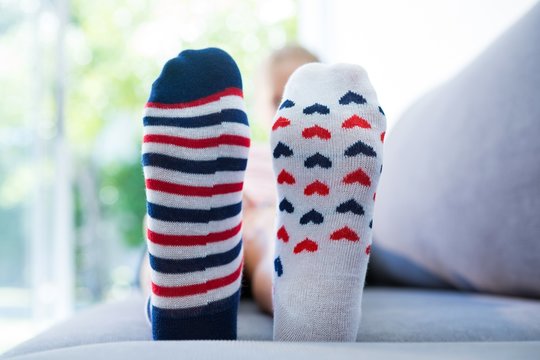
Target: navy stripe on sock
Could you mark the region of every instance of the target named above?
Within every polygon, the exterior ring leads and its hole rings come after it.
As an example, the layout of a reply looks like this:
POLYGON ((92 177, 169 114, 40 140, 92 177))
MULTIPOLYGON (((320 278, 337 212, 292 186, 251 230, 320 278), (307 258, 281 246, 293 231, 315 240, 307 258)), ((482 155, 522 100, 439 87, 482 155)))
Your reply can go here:
POLYGON ((187 128, 198 128, 219 125, 224 122, 237 123, 249 125, 246 113, 244 111, 237 109, 225 109, 220 112, 194 117, 175 117, 171 118, 167 117, 157 117, 147 116, 143 118, 143 122, 144 126, 167 126, 187 128))
POLYGON ((149 254, 151 268, 155 271, 172 274, 172 273, 179 274, 206 270, 204 269, 225 265, 230 263, 237 258, 242 248, 242 243, 241 241, 233 248, 225 252, 206 256, 201 258, 181 259, 165 259, 153 256, 152 254, 149 254))
POLYGON ((147 202, 147 213, 151 218, 164 221, 176 222, 207 223, 210 221, 218 221, 230 218, 236 216, 241 212, 242 204, 241 202, 234 204, 207 210, 205 209, 192 209, 176 208, 150 203, 152 202, 147 202))
POLYGON ((156 153, 146 153, 142 155, 142 166, 151 166, 193 174, 214 174, 217 168, 220 171, 242 171, 246 169, 247 163, 247 159, 237 158, 223 157, 216 160, 189 160, 170 156, 156 153))
POLYGON ((219 300, 215 301, 203 306, 183 309, 163 309, 152 305, 152 313, 156 310, 160 311, 161 314, 169 318, 181 318, 193 316, 199 316, 204 313, 204 314, 208 314, 221 311, 225 309, 234 305, 240 293, 240 289, 229 297, 219 300))
POLYGON ((205 223, 208 223, 209 221, 210 210, 200 209, 191 209, 173 208, 155 204, 147 202, 147 212, 150 217, 154 219, 166 221, 177 222, 205 223))
POLYGON ((151 310, 153 339, 158 340, 232 340, 236 339, 237 331, 237 318, 238 306, 240 295, 240 289, 230 297, 210 303, 201 307, 182 309, 163 309, 153 306, 151 310))
POLYGON ((243 158, 221 157, 217 159, 216 164, 216 171, 245 171, 247 166, 247 159, 243 158))
POLYGON ((210 221, 218 221, 227 219, 233 217, 241 213, 242 207, 242 201, 238 202, 238 203, 221 207, 211 208, 210 213, 210 221))
POLYGON ((144 153, 142 156, 142 166, 153 166, 187 173, 198 174, 213 174, 215 171, 216 160, 189 160, 156 153, 144 153))

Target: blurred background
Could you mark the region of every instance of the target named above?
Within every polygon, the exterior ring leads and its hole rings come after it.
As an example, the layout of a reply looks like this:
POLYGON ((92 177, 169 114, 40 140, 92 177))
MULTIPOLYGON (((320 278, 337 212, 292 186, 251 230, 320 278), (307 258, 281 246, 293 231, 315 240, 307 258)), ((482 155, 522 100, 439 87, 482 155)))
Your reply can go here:
POLYGON ((356 1, 352 0, 144 0, 91 1, 77 0, 0 0, 0 335, 0 353, 78 310, 99 302, 130 296, 143 246, 142 219, 145 212, 144 185, 140 161, 141 115, 151 85, 165 61, 185 48, 222 47, 236 59, 242 72, 246 99, 255 141, 265 142, 267 135, 256 105, 257 94, 263 94, 260 72, 265 58, 274 50, 291 43, 301 44, 325 61, 358 63, 367 69, 388 117, 390 128, 413 100, 455 74, 536 2, 532 0, 356 1))

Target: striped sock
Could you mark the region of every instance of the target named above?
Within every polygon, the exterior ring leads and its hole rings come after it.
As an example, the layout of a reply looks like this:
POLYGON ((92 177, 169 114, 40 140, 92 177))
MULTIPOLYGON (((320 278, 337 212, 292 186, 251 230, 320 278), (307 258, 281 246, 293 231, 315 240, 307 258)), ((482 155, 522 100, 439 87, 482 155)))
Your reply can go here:
POLYGON ((235 339, 237 314, 243 261, 241 226, 242 187, 250 141, 248 121, 244 109, 241 77, 235 61, 224 51, 214 48, 201 50, 186 50, 168 62, 154 84, 145 110, 142 158, 146 187, 148 220, 147 241, 152 271, 152 293, 148 306, 154 340, 179 339, 235 339))

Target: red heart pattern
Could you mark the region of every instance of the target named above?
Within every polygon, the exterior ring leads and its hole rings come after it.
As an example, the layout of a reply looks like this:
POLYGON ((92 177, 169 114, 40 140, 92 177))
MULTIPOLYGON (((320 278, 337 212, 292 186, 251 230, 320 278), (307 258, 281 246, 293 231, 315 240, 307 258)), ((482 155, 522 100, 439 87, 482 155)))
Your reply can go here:
POLYGON ((353 115, 342 123, 342 128, 349 129, 356 127, 359 127, 365 129, 370 129, 371 125, 366 120, 362 118, 357 115, 353 115))
MULTIPOLYGON (((329 196, 334 182, 327 183, 320 178, 314 178, 304 187, 303 192, 306 199, 314 197, 325 197, 329 196)), ((341 180, 342 186, 357 185, 368 187, 372 187, 372 180, 364 168, 360 167, 353 171, 347 172, 341 180)), ((303 139, 310 141, 316 139, 328 141, 334 136, 328 128, 318 124, 313 124, 304 128, 301 134, 303 139)), ((373 129, 372 125, 364 118, 355 114, 342 121, 340 128, 347 132, 373 129)), ((331 231, 328 239, 332 241, 360 242, 360 235, 349 226, 343 226, 331 231)), ((316 253, 319 249, 319 243, 307 237, 297 243, 292 249, 294 254, 316 253)), ((277 183, 282 186, 293 186, 297 184, 297 179, 294 175, 300 175, 289 171, 296 168, 289 165, 288 170, 282 169, 277 176, 277 183)), ((324 155, 326 159, 334 159, 336 155, 333 149, 322 147, 316 146, 318 152, 314 151, 313 154, 307 154, 299 148, 298 154, 303 154, 302 163, 314 157, 324 155)), ((277 238, 284 243, 294 242, 301 239, 295 239, 296 235, 294 231, 291 238, 284 225, 277 230, 277 238)), ((318 174, 326 169, 330 175, 333 170, 331 166, 324 167, 304 166, 308 169, 299 179, 318 174)), ((273 131, 290 126, 292 121, 284 117, 279 117, 272 126, 273 131)), ((320 222, 301 221, 300 226, 319 226, 324 223, 322 215, 320 222)), ((284 217, 297 217, 299 213, 279 213, 284 217)), ((371 247, 369 244, 363 251, 366 255, 370 255, 371 247)), ((286 164, 294 158, 274 160, 286 164)), ((290 145, 292 153, 297 154, 293 141, 290 145)), ((384 142, 385 132, 381 132, 379 136, 381 142, 384 142)), ((320 214, 315 205, 312 211, 320 214)), ((355 190, 351 190, 351 198, 354 198, 355 190)), ((350 144, 343 143, 345 150, 350 144)), ((347 213, 341 216, 353 216, 347 213)), ((342 139, 349 139, 349 134, 342 139)), ((335 178, 336 174, 334 173, 330 177, 335 178)), ((359 141, 356 136, 353 141, 359 141)), ((313 144, 305 147, 312 148, 313 144)), ((328 201, 333 202, 330 196, 328 201)), ((361 132, 360 136, 367 133, 361 132)), ((372 199, 375 200, 375 192, 372 199)), ((345 190, 339 189, 340 193, 345 190)), ((373 142, 369 142, 371 147, 373 142)))
POLYGON ((364 186, 371 186, 371 180, 369 176, 360 168, 348 174, 343 178, 343 183, 348 184, 352 184, 357 183, 364 186))
POLYGON ((316 180, 305 187, 304 192, 305 196, 311 196, 315 194, 322 195, 320 196, 325 196, 329 194, 329 187, 325 184, 321 182, 318 180, 316 180))
POLYGON ((275 122, 272 127, 272 131, 274 131, 280 128, 284 128, 290 125, 290 120, 283 117, 279 117, 275 122))
POLYGON ((292 174, 291 174, 283 169, 279 174, 277 180, 278 184, 284 184, 293 185, 297 182, 296 181, 292 174))
POLYGON ((355 242, 355 241, 359 241, 360 239, 359 235, 347 226, 344 227, 335 231, 330 235, 330 239, 333 240, 347 240, 355 242))
POLYGON ((310 139, 314 137, 317 137, 324 140, 328 140, 331 139, 331 135, 330 131, 324 128, 317 125, 307 128, 305 128, 302 132, 302 136, 307 139, 310 139))
POLYGON ((305 251, 308 252, 316 252, 318 249, 318 244, 312 240, 306 238, 295 246, 293 251, 295 255, 305 251))
POLYGON ((286 243, 289 241, 289 235, 285 228, 285 226, 281 226, 277 232, 277 238, 281 240, 286 243))

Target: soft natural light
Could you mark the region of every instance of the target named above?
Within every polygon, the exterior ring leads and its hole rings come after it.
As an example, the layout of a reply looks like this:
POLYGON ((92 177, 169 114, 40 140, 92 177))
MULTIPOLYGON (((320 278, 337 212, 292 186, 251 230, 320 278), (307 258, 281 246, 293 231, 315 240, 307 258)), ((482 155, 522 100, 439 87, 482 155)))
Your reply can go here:
POLYGON ((538 0, 261 0, 125 0, 117 1, 61 0, 0 0, 0 230, 0 353, 84 309, 102 302, 130 298, 139 276, 139 267, 146 248, 143 220, 146 213, 145 184, 141 167, 141 119, 151 86, 165 62, 183 50, 192 48, 219 47, 232 54, 242 72, 244 97, 251 124, 252 143, 267 146, 269 127, 256 103, 266 90, 261 88, 270 54, 288 44, 300 44, 327 63, 343 62, 359 64, 367 70, 386 114, 390 131, 409 106, 426 93, 457 74, 515 22, 536 4, 538 0))
POLYGON ((350 62, 359 64, 365 67, 378 91, 378 95, 387 115, 390 128, 412 102, 434 87, 454 75, 481 52, 497 37, 535 4, 535 0, 469 0, 443 1, 415 0, 407 1, 383 0, 373 1, 327 0, 304 0, 300 2, 299 23, 299 36, 301 41, 328 62, 350 62))

